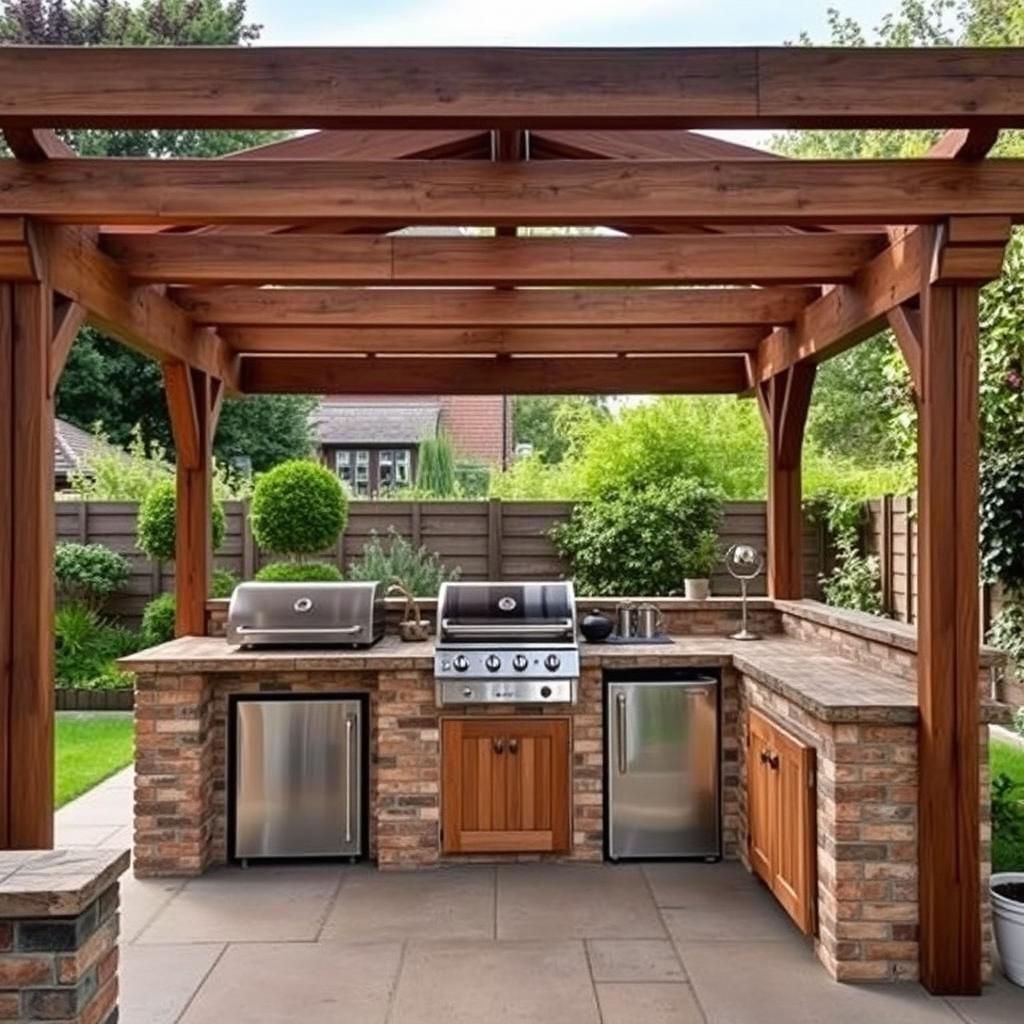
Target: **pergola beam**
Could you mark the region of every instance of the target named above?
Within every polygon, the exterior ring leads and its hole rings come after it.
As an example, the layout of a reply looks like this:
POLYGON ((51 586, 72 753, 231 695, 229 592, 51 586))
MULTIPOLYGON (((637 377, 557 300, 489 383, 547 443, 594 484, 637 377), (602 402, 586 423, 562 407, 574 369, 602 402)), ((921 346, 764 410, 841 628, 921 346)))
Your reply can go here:
POLYGON ((621 162, 603 160, 490 163, 467 161, 336 162, 332 161, 248 160, 242 173, 237 163, 213 160, 160 160, 106 159, 52 160, 39 164, 0 160, 0 215, 25 215, 57 223, 129 224, 314 222, 320 220, 375 225, 499 224, 516 225, 686 224, 706 222, 711 210, 717 223, 925 223, 957 215, 1015 217, 1024 209, 1024 160, 1006 159, 970 163, 950 160, 800 161, 764 160, 621 162))
POLYGON ((596 323, 583 330, 576 328, 505 327, 501 328, 416 328, 284 327, 224 327, 219 333, 240 355, 257 354, 438 354, 457 355, 520 354, 557 356, 567 354, 725 354, 754 352, 763 334, 760 328, 726 327, 690 327, 674 328, 606 326, 596 323))
POLYGON ((577 394, 734 393, 746 387, 746 369, 740 356, 544 358, 348 357, 336 356, 247 356, 241 360, 242 391, 256 393, 425 395, 430 394, 577 394))
POLYGON ((655 285, 827 283, 852 281, 857 269, 885 246, 885 234, 862 232, 771 236, 753 234, 622 237, 509 238, 311 235, 269 235, 107 234, 101 237, 102 248, 118 260, 130 277, 138 283, 210 284, 379 285, 655 285))
POLYGON ((65 48, 11 46, 0 51, 0 121, 11 126, 50 127, 306 128, 315 127, 572 127, 665 128, 708 127, 967 127, 995 122, 1006 127, 1024 127, 1024 54, 1018 49, 924 48, 920 49, 779 47, 642 49, 414 48, 65 48))
POLYGON ((590 328, 594 325, 669 327, 688 326, 770 325, 791 322, 818 292, 808 288, 610 289, 521 289, 502 291, 487 289, 301 289, 243 288, 181 289, 171 294, 196 323, 218 325, 389 327, 557 327, 590 328))

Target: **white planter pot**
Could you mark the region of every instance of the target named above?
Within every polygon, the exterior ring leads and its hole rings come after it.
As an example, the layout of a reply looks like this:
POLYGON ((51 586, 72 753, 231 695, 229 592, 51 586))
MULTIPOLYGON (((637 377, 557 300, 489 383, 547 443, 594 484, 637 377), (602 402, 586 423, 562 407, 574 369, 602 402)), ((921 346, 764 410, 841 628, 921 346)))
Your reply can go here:
POLYGON ((995 937, 1003 970, 1008 979, 1016 985, 1024 987, 1024 903, 1009 899, 994 890, 999 884, 1016 883, 1024 886, 1024 872, 1007 872, 992 875, 990 886, 995 937))
POLYGON ((685 594, 686 599, 701 601, 708 599, 710 591, 710 581, 707 579, 692 579, 688 578, 684 580, 685 594))

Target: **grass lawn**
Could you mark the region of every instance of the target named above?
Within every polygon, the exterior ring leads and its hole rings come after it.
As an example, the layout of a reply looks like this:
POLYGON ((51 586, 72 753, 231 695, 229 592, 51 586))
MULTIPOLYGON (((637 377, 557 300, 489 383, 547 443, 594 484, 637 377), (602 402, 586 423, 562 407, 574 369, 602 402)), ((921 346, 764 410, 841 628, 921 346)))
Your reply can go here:
POLYGON ((1005 774, 1015 782, 1016 788, 1013 794, 1017 801, 1016 828, 1011 824, 1002 824, 995 818, 993 822, 993 866, 996 871, 1024 871, 1024 746, 993 737, 990 747, 991 776, 994 780, 1005 774))
POLYGON ((129 764, 133 756, 133 720, 131 714, 111 713, 73 713, 58 713, 56 723, 56 743, 55 800, 58 808, 129 764))

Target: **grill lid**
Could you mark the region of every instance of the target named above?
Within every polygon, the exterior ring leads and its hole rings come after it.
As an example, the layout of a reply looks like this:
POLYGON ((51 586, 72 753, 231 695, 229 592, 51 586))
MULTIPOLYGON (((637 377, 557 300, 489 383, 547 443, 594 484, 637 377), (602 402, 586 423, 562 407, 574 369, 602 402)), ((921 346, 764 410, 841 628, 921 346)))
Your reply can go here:
POLYGON ((572 584, 566 581, 536 583, 484 582, 457 582, 444 584, 439 595, 438 623, 440 640, 466 641, 545 639, 573 639, 575 631, 575 602, 572 584))

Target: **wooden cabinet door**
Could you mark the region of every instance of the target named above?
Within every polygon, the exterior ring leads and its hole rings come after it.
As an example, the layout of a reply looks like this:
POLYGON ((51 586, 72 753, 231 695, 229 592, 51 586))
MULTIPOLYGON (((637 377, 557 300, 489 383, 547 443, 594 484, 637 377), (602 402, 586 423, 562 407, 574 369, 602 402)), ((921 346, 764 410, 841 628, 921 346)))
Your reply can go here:
POLYGON ((566 852, 570 846, 569 723, 566 719, 483 718, 479 719, 445 719, 442 724, 442 850, 449 853, 566 852))
POLYGON ((751 710, 748 721, 749 739, 747 751, 747 807, 749 856, 752 869, 767 885, 772 886, 773 875, 774 849, 777 844, 778 804, 774 776, 769 763, 772 745, 773 727, 764 716, 751 710))
POLYGON ((776 897, 787 912, 804 933, 811 934, 815 926, 816 894, 816 837, 815 750, 776 726, 774 741, 774 773, 779 806, 779 826, 771 886, 776 897))

